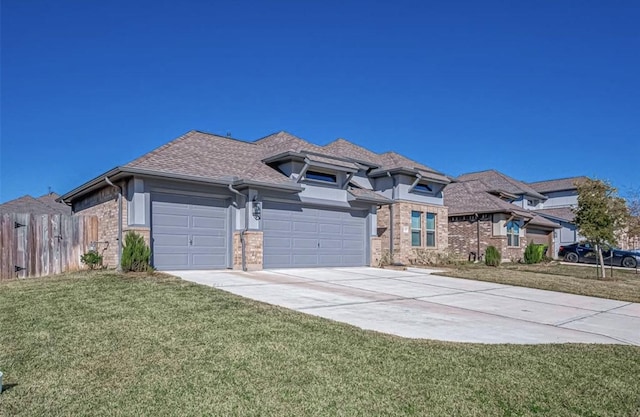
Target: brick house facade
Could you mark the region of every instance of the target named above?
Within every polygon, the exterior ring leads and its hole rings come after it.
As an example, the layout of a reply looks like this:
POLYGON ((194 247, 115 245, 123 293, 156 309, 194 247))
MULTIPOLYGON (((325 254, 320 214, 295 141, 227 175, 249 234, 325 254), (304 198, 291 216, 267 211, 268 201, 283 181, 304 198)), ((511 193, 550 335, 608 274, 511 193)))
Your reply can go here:
POLYGON ((118 262, 118 233, 121 226, 123 240, 129 230, 142 235, 151 248, 153 265, 161 270, 245 268, 250 269, 321 266, 375 266, 392 261, 407 264, 419 263, 435 254, 445 253, 447 246, 447 209, 443 203, 442 188, 451 181, 447 176, 394 152, 378 154, 341 139, 324 146, 315 145, 282 131, 251 143, 196 131, 192 131, 131 162, 98 176, 61 197, 62 201, 72 205, 74 213, 96 215, 99 219, 99 240, 96 247, 108 267, 116 267, 118 262), (420 230, 411 227, 413 212, 421 215, 420 230), (112 182, 122 188, 121 207, 118 202, 118 190, 107 182, 112 182), (411 242, 416 233, 420 235, 419 243, 411 242), (253 211, 263 207, 264 215, 253 211), (393 219, 388 206, 393 204, 393 219))
POLYGON ((461 216, 451 216, 448 223, 449 233, 448 239, 451 251, 456 254, 459 258, 471 260, 478 259, 478 240, 479 242, 479 255, 483 257, 488 246, 494 246, 501 253, 503 260, 519 261, 522 258, 527 244, 523 234, 519 234, 518 246, 509 246, 507 236, 496 235, 494 231, 495 225, 492 214, 483 214, 478 216, 473 215, 461 216))
POLYGON ((536 214, 532 209, 538 206, 546 197, 536 191, 530 186, 494 170, 461 175, 456 181, 445 188, 445 203, 449 208, 449 240, 451 252, 462 259, 483 257, 488 246, 494 246, 501 254, 503 261, 518 261, 522 259, 529 240, 533 240, 533 234, 538 241, 544 240, 553 243, 553 234, 557 225, 536 214), (532 228, 528 239, 527 234, 528 228, 532 228))

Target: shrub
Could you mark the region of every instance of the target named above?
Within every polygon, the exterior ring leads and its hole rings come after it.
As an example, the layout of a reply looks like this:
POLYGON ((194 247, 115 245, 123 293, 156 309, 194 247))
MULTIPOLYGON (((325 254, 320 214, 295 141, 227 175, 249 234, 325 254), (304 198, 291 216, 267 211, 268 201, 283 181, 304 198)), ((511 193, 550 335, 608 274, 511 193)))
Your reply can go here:
POLYGON ((488 266, 494 266, 496 267, 500 265, 501 261, 501 255, 499 251, 493 246, 489 246, 486 250, 485 255, 485 264, 488 266))
POLYGON ((548 245, 540 244, 537 249, 538 249, 538 256, 540 260, 540 262, 544 260, 545 259, 548 248, 548 245))
POLYGON ((536 244, 531 241, 527 246, 524 253, 524 262, 527 264, 533 264, 541 262, 543 259, 547 249, 547 245, 540 244, 536 244))
POLYGON ((534 242, 530 242, 527 246, 524 253, 524 262, 527 264, 534 264, 539 262, 540 260, 537 256, 538 251, 537 250, 537 246, 534 242))
POLYGON ((123 271, 145 272, 152 269, 149 263, 150 259, 151 251, 149 247, 145 242, 143 237, 138 233, 130 231, 126 234, 122 255, 121 264, 123 271))
POLYGON ((91 250, 80 256, 81 262, 86 265, 92 270, 98 267, 102 266, 103 257, 96 251, 91 250))

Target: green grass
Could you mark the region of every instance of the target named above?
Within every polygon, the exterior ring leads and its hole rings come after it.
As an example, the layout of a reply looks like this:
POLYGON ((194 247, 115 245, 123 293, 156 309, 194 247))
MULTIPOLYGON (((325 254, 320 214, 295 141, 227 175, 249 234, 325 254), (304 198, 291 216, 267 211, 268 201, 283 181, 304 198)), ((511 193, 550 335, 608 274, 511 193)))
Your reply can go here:
POLYGON ((556 262, 539 264, 517 264, 505 263, 498 267, 489 267, 483 264, 464 264, 453 267, 446 266, 440 275, 463 278, 556 291, 633 302, 640 302, 640 274, 636 274, 634 270, 614 270, 612 279, 609 275, 611 270, 607 270, 607 279, 597 279, 595 268, 583 266, 563 265, 556 262))
POLYGON ((126 277, 99 272, 0 284, 0 367, 10 388, 0 395, 0 416, 60 416, 111 415, 186 416, 195 415, 248 416, 382 416, 387 415, 450 416, 637 416, 640 411, 640 347, 595 345, 539 345, 535 346, 463 344, 401 339, 247 300, 218 290, 187 283, 168 277, 126 277))

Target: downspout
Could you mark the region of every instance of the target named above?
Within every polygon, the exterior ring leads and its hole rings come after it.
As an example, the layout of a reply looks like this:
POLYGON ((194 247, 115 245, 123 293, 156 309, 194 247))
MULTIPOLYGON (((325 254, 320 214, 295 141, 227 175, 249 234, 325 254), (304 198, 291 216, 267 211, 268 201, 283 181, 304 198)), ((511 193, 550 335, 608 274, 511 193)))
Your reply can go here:
MULTIPOLYGON (((246 247, 245 234, 248 229, 248 223, 246 202, 245 200, 245 217, 244 224, 245 222, 244 228, 240 231, 241 251, 241 263, 243 271, 247 271, 246 262, 246 247)), ((243 202, 245 198, 245 195, 241 193, 237 190, 233 188, 232 184, 228 184, 228 189, 232 192, 242 197, 243 202)))
POLYGON ((476 220, 477 236, 477 248, 476 261, 480 263, 480 256, 481 258, 480 251, 480 217, 479 213, 475 213, 476 220))
POLYGON ((121 186, 114 184, 108 177, 104 177, 107 184, 117 189, 118 191, 118 238, 117 236, 118 243, 117 262, 116 271, 121 273, 122 269, 121 263, 122 245, 122 197, 123 191, 121 186))
POLYGON ((396 178, 394 177, 387 170, 387 176, 392 178, 392 182, 393 186, 392 191, 392 199, 393 201, 389 207, 390 213, 390 223, 389 227, 390 237, 390 259, 393 264, 394 252, 394 217, 395 209, 394 211, 395 201, 397 197, 396 186, 396 178))

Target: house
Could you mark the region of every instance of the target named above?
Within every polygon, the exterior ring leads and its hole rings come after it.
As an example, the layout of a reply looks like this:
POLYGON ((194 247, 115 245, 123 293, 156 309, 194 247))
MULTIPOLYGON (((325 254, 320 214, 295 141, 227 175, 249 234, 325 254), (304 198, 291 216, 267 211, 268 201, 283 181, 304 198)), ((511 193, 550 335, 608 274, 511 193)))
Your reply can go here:
POLYGON ((577 207, 578 199, 577 186, 588 178, 583 176, 564 178, 541 181, 529 183, 532 188, 545 196, 544 202, 535 208, 537 214, 557 224, 560 228, 555 231, 555 242, 552 255, 556 258, 560 246, 574 243, 582 239, 578 232, 577 227, 574 222, 575 215, 572 208, 577 207))
POLYGON ((6 202, 0 205, 0 214, 11 213, 24 213, 40 215, 43 214, 71 214, 71 207, 56 201, 60 196, 55 193, 51 192, 36 198, 26 195, 6 202))
POLYGON ((152 265, 161 270, 242 268, 247 269, 329 266, 354 266, 377 265, 384 258, 390 261, 407 263, 419 252, 444 252, 447 247, 447 209, 444 205, 442 190, 451 180, 438 171, 393 152, 377 154, 341 138, 321 147, 283 131, 249 142, 198 131, 190 132, 124 165, 116 167, 63 195, 60 199, 73 207, 73 213, 96 214, 100 219, 100 242, 111 242, 104 253, 105 263, 116 265, 119 258, 118 240, 129 230, 141 233, 152 248, 152 265))
POLYGON ((526 246, 529 242, 546 244, 552 249, 554 230, 560 226, 533 212, 547 198, 527 184, 512 178, 494 169, 461 175, 453 182, 447 185, 444 191, 445 203, 449 210, 449 249, 458 256, 474 258, 485 253, 487 246, 494 246, 500 251, 503 259, 518 260, 523 257, 526 246))

